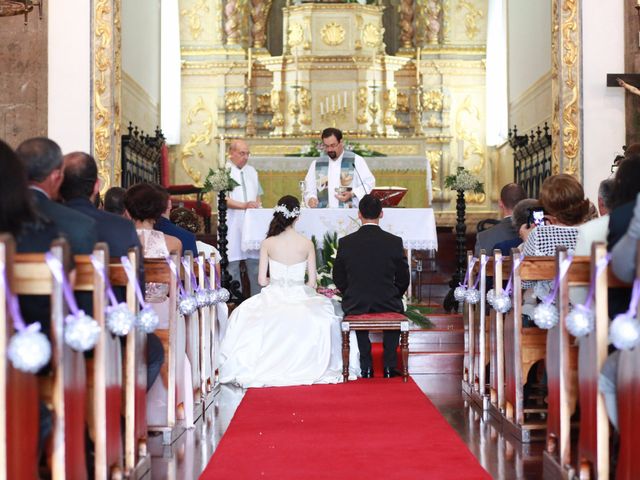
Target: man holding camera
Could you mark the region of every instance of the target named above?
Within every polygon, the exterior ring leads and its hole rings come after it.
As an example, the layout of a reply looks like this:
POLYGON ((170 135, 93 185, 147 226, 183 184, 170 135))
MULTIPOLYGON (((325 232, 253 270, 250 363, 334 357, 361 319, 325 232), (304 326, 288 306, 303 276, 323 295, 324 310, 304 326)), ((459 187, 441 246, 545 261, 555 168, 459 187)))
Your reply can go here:
POLYGON ((526 194, 523 188, 519 184, 511 183, 504 186, 501 191, 498 205, 503 218, 498 224, 486 230, 477 233, 476 242, 474 252, 475 256, 479 256, 482 249, 488 254, 492 254, 494 247, 498 243, 518 237, 519 235, 511 220, 513 209, 518 202, 526 198, 526 194))

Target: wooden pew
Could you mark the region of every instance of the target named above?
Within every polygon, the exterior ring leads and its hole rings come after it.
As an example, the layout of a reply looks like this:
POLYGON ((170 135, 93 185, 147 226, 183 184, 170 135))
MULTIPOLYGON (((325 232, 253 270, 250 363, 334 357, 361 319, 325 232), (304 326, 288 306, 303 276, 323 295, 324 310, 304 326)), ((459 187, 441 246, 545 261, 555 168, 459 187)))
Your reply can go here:
POLYGON ((474 323, 474 356, 472 357, 474 377, 473 382, 473 387, 470 395, 474 403, 483 410, 488 410, 489 406, 489 398, 487 394, 487 389, 486 368, 489 358, 487 354, 488 350, 488 324, 486 320, 487 307, 486 296, 487 272, 493 265, 489 261, 484 250, 481 250, 480 256, 474 267, 474 283, 479 276, 479 281, 477 287, 480 293, 480 300, 477 304, 473 305, 474 323))
MULTIPOLYGON (((500 432, 502 427, 502 420, 505 409, 505 377, 504 354, 504 322, 505 314, 498 312, 492 308, 490 315, 490 355, 490 364, 489 395, 490 399, 489 410, 492 419, 498 422, 500 432)), ((511 270, 511 259, 507 257, 503 257, 500 250, 494 250, 493 265, 494 291, 497 293, 502 291, 504 281, 509 277, 511 270)))
MULTIPOLYGON (((475 338, 476 332, 475 309, 473 305, 469 305, 467 302, 462 302, 463 308, 463 318, 466 318, 466 328, 467 332, 463 363, 463 373, 462 386, 463 392, 470 396, 474 389, 475 369, 474 363, 476 344, 475 338)), ((472 267, 473 251, 467 251, 467 263, 468 281, 467 285, 472 285, 475 279, 474 272, 472 267)))
MULTIPOLYGON (((203 402, 203 398, 201 390, 200 359, 200 319, 199 310, 189 315, 185 315, 186 339, 186 351, 191 370, 192 399, 194 416, 194 421, 204 414, 203 402)), ((188 295, 195 295, 196 286, 192 280, 192 273, 194 270, 194 264, 192 252, 188 251, 184 254, 181 272, 185 290, 188 295)))
MULTIPOLYGON (((588 286, 590 275, 590 257, 575 257, 572 262, 568 272, 559 284, 556 301, 559 317, 558 324, 547 332, 546 365, 548 394, 547 395, 547 421, 546 444, 543 456, 543 471, 553 478, 571 478, 574 472, 571 463, 571 415, 575 411, 576 389, 577 350, 573 344, 573 339, 567 330, 565 321, 570 309, 569 300, 569 286, 588 286)), ((558 246, 556 257, 556 276, 559 276, 561 266, 568 258, 567 248, 558 246)))
MULTIPOLYGON (((555 273, 555 259, 551 257, 526 257, 518 268, 514 268, 513 283, 512 309, 508 312, 504 326, 505 404, 503 419, 503 431, 512 435, 520 441, 527 443, 534 439, 531 432, 542 431, 546 428, 546 421, 526 421, 525 414, 535 412, 524 408, 523 389, 529 370, 534 363, 545 358, 547 332, 536 327, 522 328, 522 280, 553 280, 555 273)), ((520 252, 514 248, 512 255, 512 262, 516 264, 516 259, 520 257, 520 252)))
MULTIPOLYGON (((67 307, 63 300, 62 286, 53 276, 46 263, 44 254, 16 254, 14 258, 14 292, 20 295, 49 295, 51 299, 51 329, 50 336, 52 347, 52 376, 41 380, 41 391, 46 396, 50 393, 50 400, 53 411, 54 424, 52 438, 51 471, 53 480, 66 478, 87 479, 85 451, 85 387, 86 372, 84 354, 71 349, 64 341, 64 320, 67 313, 67 307)), ((57 240, 53 243, 50 251, 68 270, 69 260, 69 251, 67 243, 63 240, 57 240)))
MULTIPOLYGON (((13 319, 8 309, 4 283, 0 287, 0 383, 2 387, 0 396, 0 479, 38 479, 39 400, 37 375, 19 371, 12 366, 7 357, 7 349, 10 338, 14 334, 13 319)), ((13 265, 15 258, 15 242, 11 236, 2 233, 0 237, 0 260, 5 266, 6 277, 10 290, 15 292, 13 277, 13 265)))
MULTIPOLYGON (((125 421, 124 444, 124 466, 127 477, 131 479, 143 477, 151 468, 151 459, 147 446, 146 390, 147 384, 146 333, 136 327, 130 331, 126 338, 125 344, 124 367, 124 406, 123 410, 125 421)), ((128 277, 119 259, 110 259, 109 270, 110 283, 115 287, 126 287, 126 302, 130 310, 136 314, 139 310, 139 306, 135 284, 141 259, 139 249, 131 248, 127 255, 136 276, 132 283, 128 277)))
MULTIPOLYGON (((616 470, 616 479, 623 480, 640 479, 640 430, 638 426, 640 422, 640 347, 621 352, 618 367, 617 385, 618 407, 618 420, 620 439, 620 446, 616 470)), ((636 279, 640 278, 640 249, 636 261, 636 279)), ((640 308, 636 314, 640 316, 640 308)))
MULTIPOLYGON (((214 371, 213 372, 214 356, 214 344, 216 321, 216 310, 215 306, 207 305, 209 306, 199 307, 200 350, 200 386, 205 410, 213 401, 214 371)), ((205 259, 204 253, 200 253, 196 269, 199 287, 205 289, 206 287, 205 277, 208 274, 207 269, 208 265, 205 259)))
MULTIPOLYGON (((148 425, 148 430, 162 432, 163 445, 171 445, 184 431, 184 401, 189 399, 182 398, 182 392, 177 391, 178 384, 177 375, 183 376, 186 347, 185 325, 183 317, 177 312, 177 285, 178 277, 169 266, 165 259, 144 259, 145 283, 162 283, 170 285, 166 312, 168 316, 167 324, 162 328, 158 328, 155 332, 162 341, 165 352, 165 360, 161 372, 161 377, 167 392, 166 405, 166 420, 154 425, 148 425)), ((171 252, 170 257, 175 267, 176 272, 180 272, 180 259, 177 252, 171 252)))
MULTIPOLYGON (((74 291, 93 292, 93 318, 100 324, 102 331, 94 350, 92 359, 87 360, 87 394, 90 400, 87 405, 89 431, 94 443, 95 460, 94 465, 94 476, 95 480, 114 478, 122 478, 124 465, 121 428, 122 380, 122 355, 120 339, 109 331, 106 325, 106 311, 107 306, 106 285, 103 277, 94 267, 89 255, 79 255, 74 258, 76 269, 74 291)), ((98 263, 108 266, 109 257, 108 246, 102 242, 95 246, 93 254, 98 263)))

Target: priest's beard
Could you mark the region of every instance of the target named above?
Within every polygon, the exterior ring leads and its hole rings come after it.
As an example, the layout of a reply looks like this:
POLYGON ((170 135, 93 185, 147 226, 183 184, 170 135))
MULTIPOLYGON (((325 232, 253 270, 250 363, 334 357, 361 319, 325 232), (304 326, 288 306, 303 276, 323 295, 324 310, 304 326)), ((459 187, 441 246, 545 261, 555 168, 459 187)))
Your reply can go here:
POLYGON ((326 154, 333 160, 334 160, 338 157, 337 152, 333 151, 330 151, 326 154))

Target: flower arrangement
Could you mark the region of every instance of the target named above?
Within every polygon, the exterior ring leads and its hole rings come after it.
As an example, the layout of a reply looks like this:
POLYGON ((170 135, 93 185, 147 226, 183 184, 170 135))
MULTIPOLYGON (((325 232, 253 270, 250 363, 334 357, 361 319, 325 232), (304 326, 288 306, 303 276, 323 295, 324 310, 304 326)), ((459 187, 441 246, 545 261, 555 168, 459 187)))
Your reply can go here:
POLYGON ((463 167, 458 167, 457 171, 455 174, 447 176, 444 183, 447 189, 459 191, 472 191, 475 193, 484 193, 484 188, 483 183, 467 170, 463 167))
POLYGON ((214 192, 227 191, 231 190, 240 184, 232 178, 230 174, 231 170, 229 166, 226 166, 221 168, 213 169, 210 168, 206 178, 205 179, 202 192, 205 193, 213 191, 214 192))
MULTIPOLYGON (((344 140, 344 146, 345 150, 352 151, 362 157, 383 157, 387 155, 377 151, 371 150, 359 143, 352 143, 347 140, 344 140)), ((297 153, 284 155, 286 156, 297 157, 319 157, 323 150, 323 142, 311 141, 310 144, 306 145, 297 153)))
MULTIPOLYGON (((333 282, 332 275, 333 266, 337 253, 338 240, 337 233, 325 233, 323 240, 323 246, 321 252, 319 266, 317 270, 317 286, 316 290, 318 293, 336 301, 341 302, 342 298, 339 291, 333 282)), ((429 307, 412 305, 408 304, 409 300, 405 294, 402 299, 405 310, 405 314, 410 321, 422 328, 433 328, 434 324, 425 316, 432 311, 429 307)), ((312 241, 317 248, 316 237, 312 237, 312 241)))

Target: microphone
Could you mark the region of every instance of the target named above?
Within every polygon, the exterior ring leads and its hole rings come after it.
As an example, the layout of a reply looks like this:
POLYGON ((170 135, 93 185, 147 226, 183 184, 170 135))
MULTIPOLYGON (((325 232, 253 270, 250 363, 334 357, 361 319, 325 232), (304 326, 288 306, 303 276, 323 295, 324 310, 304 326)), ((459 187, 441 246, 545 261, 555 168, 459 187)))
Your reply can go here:
POLYGON ((354 157, 354 170, 356 173, 363 189, 364 189, 366 195, 367 194, 371 193, 370 192, 369 190, 368 192, 366 186, 361 177, 357 168, 356 167, 356 162, 354 157))

